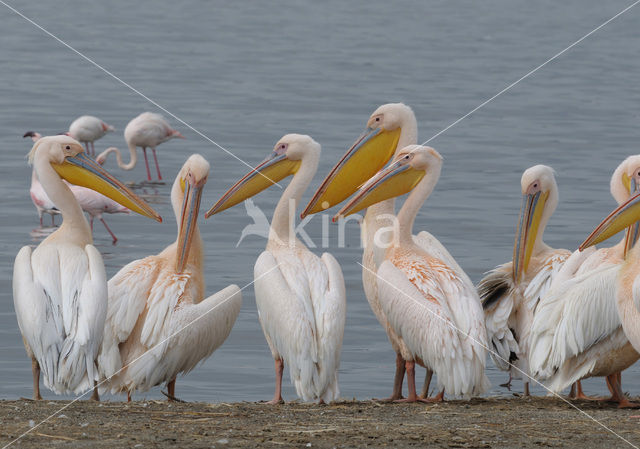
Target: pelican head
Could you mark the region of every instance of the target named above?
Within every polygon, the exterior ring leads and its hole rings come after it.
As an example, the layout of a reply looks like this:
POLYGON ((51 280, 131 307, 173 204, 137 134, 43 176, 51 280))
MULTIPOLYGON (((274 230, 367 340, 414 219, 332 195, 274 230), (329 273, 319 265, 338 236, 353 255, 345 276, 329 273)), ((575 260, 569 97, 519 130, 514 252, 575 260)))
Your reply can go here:
POLYGON ((292 134, 287 134, 280 139, 269 156, 264 161, 249 172, 228 190, 211 208, 206 214, 206 218, 229 208, 247 199, 252 197, 274 184, 287 177, 296 173, 300 167, 303 159, 310 158, 319 159, 321 146, 308 135, 292 134))
POLYGON ((401 103, 381 105, 369 118, 365 130, 334 167, 324 180, 302 213, 301 217, 322 211, 342 202, 352 194, 366 181, 381 169, 393 156, 397 148, 403 127, 417 128, 415 116, 411 108, 401 103))
POLYGON ((636 219, 636 214, 640 212, 640 208, 636 209, 638 200, 636 198, 640 192, 640 155, 633 155, 626 158, 616 169, 611 179, 610 189, 612 195, 620 206, 606 217, 580 246, 580 250, 604 241, 626 227, 624 255, 633 247, 639 236, 640 232, 639 215, 636 219), (627 226, 621 225, 627 222, 627 226))
POLYGON ((418 185, 425 175, 429 174, 430 179, 435 182, 439 177, 442 164, 442 157, 434 148, 417 145, 410 145, 399 151, 392 164, 381 170, 360 187, 357 194, 332 218, 334 222, 338 220, 382 201, 402 195, 412 190, 418 185))
POLYGON ((525 170, 521 179, 522 204, 514 247, 513 264, 513 280, 518 282, 522 274, 526 272, 536 243, 541 242, 544 229, 548 220, 555 210, 558 202, 558 191, 553 169, 545 165, 536 165, 525 170))
POLYGON ((85 154, 82 145, 74 139, 65 135, 43 137, 36 142, 29 154, 29 161, 32 165, 36 161, 44 158, 58 174, 62 178, 73 184, 89 188, 106 196, 133 211, 161 222, 161 217, 144 201, 85 154))
POLYGON ((179 230, 177 248, 176 271, 181 274, 184 270, 187 262, 193 236, 196 226, 203 189, 207 181, 210 169, 209 163, 199 154, 193 154, 187 160, 182 167, 175 180, 173 190, 179 189, 182 196, 181 212, 178 218, 178 224, 179 230))

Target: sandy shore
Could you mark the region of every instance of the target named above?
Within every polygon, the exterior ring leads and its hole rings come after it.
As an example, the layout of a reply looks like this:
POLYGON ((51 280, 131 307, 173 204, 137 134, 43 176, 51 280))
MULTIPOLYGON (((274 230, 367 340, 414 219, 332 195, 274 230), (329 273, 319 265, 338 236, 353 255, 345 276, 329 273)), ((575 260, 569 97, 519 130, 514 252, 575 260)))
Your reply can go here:
MULTIPOLYGON (((537 447, 590 448, 633 447, 569 405, 559 400, 544 398, 515 398, 476 399, 469 402, 453 401, 437 404, 385 404, 374 401, 344 402, 321 406, 296 403, 274 406, 256 403, 169 403, 158 401, 134 402, 129 404, 118 402, 76 402, 40 426, 33 427, 68 403, 61 401, 0 401, 0 444, 5 445, 30 429, 28 433, 11 447, 41 447, 48 446, 76 448, 91 447, 214 447, 219 448, 242 447, 433 447, 442 448, 537 447)), ((633 444, 640 445, 640 410, 619 410, 612 404, 577 400, 574 404, 633 444)))

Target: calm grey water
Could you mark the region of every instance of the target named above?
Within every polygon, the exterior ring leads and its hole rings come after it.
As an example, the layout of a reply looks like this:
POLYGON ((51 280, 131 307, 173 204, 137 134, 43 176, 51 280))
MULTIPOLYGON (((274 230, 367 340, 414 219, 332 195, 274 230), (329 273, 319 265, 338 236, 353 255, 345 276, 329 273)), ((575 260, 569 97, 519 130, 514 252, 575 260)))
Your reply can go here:
MULTIPOLYGON (((15 8, 252 165, 262 160, 282 134, 291 132, 308 133, 323 145, 323 156, 313 189, 363 128, 370 113, 381 103, 403 101, 414 108, 424 141, 630 4, 631 0, 508 1, 302 2, 211 2, 191 0, 86 2, 67 0, 57 2, 13 1, 15 8)), ((574 248, 615 204, 607 191, 611 172, 626 155, 639 152, 640 60, 639 10, 637 6, 430 143, 446 158, 441 180, 416 221, 416 231, 428 229, 446 245, 475 282, 485 271, 509 259, 520 201, 519 181, 522 170, 539 162, 553 166, 557 172, 561 202, 547 229, 546 240, 551 246, 574 248)), ((21 246, 39 242, 37 216, 28 194, 30 171, 24 158, 31 145, 20 137, 31 128, 46 134, 63 132, 77 115, 93 113, 119 130, 97 142, 97 147, 124 146, 122 131, 131 117, 156 107, 0 4, 0 137, 1 141, 0 190, 3 199, 0 276, 0 398, 31 397, 31 372, 14 315, 11 288, 13 258, 21 246)), ((187 400, 224 401, 270 399, 273 385, 272 359, 257 321, 253 289, 244 290, 244 305, 234 329, 224 346, 190 374, 178 379, 177 394, 187 400)), ((390 391, 395 357, 365 298, 360 281, 358 226, 350 224, 346 248, 337 248, 337 228, 332 228, 330 250, 343 266, 348 292, 348 311, 340 374, 342 396, 362 398, 386 396, 390 391)), ((243 287, 252 280, 253 264, 266 242, 252 235, 235 248, 242 228, 252 222, 241 205, 201 224, 207 252, 207 291, 211 293, 233 282, 243 287)), ((169 184, 144 191, 166 220, 162 225, 134 215, 106 217, 120 241, 116 247, 98 223, 95 241, 111 276, 128 261, 156 253, 175 239, 176 227, 168 201, 169 184)), ((213 167, 202 203, 205 210, 248 168, 175 120, 169 119, 188 139, 161 144, 158 154, 165 177, 171 180, 188 155, 199 151, 213 167)), ((113 160, 106 167, 122 180, 138 182, 145 178, 143 163, 130 172, 119 171, 113 160)), ((275 187, 254 199, 270 216, 281 191, 275 187)), ((640 374, 634 366, 623 375, 625 390, 640 393, 640 374)), ((497 385, 507 377, 488 363, 493 394, 511 394, 497 385)), ((315 217, 305 230, 320 244, 321 220, 315 217)), ((586 383, 588 392, 604 392, 604 382, 600 379, 586 383)), ((289 400, 295 396, 286 376, 284 395, 289 400)), ((144 397, 160 397, 158 387, 144 397)))

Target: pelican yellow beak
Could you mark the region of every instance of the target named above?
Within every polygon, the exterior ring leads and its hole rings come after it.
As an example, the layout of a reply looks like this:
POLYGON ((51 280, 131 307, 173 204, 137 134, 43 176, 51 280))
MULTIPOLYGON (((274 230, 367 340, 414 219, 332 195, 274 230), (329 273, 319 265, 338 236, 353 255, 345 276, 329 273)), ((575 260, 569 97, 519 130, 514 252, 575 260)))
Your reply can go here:
POLYGON ((304 218, 310 214, 320 212, 342 202, 352 194, 363 184, 381 169, 392 157, 396 149, 401 132, 401 127, 390 131, 380 128, 367 128, 364 132, 334 167, 324 180, 302 213, 300 218, 304 218))
POLYGON ((579 247, 581 251, 589 247, 597 244, 609 238, 625 228, 629 228, 627 237, 629 241, 625 243, 625 252, 632 247, 637 235, 636 223, 640 218, 640 192, 634 195, 607 216, 595 229, 579 247))
POLYGON ((52 163, 51 165, 58 174, 70 183, 92 189, 106 196, 133 211, 162 223, 162 218, 155 210, 123 184, 111 175, 95 161, 87 156, 83 151, 74 156, 67 156, 61 164, 52 163))
MULTIPOLYGON (((628 253, 633 247, 638 239, 640 235, 640 222, 636 222, 628 227, 625 232, 625 241, 623 257, 626 257, 628 253)), ((640 187, 637 182, 635 178, 630 177, 625 173, 623 173, 622 178, 623 183, 626 187, 630 193, 631 196, 640 191, 640 187)))
POLYGON ((513 271, 512 275, 515 283, 519 281, 522 274, 526 272, 531 258, 532 252, 536 242, 539 227, 549 192, 536 191, 538 192, 523 195, 523 199, 522 204, 514 248, 513 261, 513 271))
POLYGON ((184 192, 184 196, 180 221, 177 249, 178 257, 176 263, 176 272, 181 273, 184 271, 190 249, 194 231, 195 230, 200 207, 202 192, 207 180, 206 178, 196 182, 189 176, 187 181, 182 180, 182 184, 184 192))
POLYGON ((288 176, 295 174, 300 166, 301 160, 289 160, 285 154, 280 154, 274 150, 268 158, 248 173, 229 189, 209 210, 205 215, 206 218, 232 207, 245 200, 252 197, 288 176))
POLYGON ((376 174, 360 188, 357 194, 333 217, 332 221, 336 221, 382 201, 402 195, 412 190, 422 179, 427 174, 425 170, 416 169, 411 166, 409 160, 401 158, 376 174))

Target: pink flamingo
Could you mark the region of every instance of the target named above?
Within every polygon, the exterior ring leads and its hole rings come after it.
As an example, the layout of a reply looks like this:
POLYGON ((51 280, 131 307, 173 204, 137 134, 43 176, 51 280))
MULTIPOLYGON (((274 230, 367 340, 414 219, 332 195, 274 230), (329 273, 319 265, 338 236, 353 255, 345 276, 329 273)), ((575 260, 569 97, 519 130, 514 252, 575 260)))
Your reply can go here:
POLYGON ((175 138, 185 138, 180 132, 171 128, 167 121, 159 114, 148 112, 144 112, 129 122, 125 129, 124 134, 125 140, 129 149, 131 157, 128 163, 123 162, 120 150, 114 147, 110 147, 96 157, 98 163, 103 164, 111 152, 115 152, 117 161, 119 167, 125 170, 130 170, 134 168, 137 162, 137 157, 136 148, 141 147, 143 151, 147 173, 147 180, 151 182, 151 175, 146 150, 147 148, 151 148, 156 166, 158 178, 158 180, 163 180, 158 165, 156 150, 156 146, 168 140, 175 138))
POLYGON ((113 126, 109 125, 96 117, 88 115, 83 115, 72 122, 67 133, 66 134, 80 142, 84 143, 88 154, 95 157, 94 141, 100 139, 107 133, 116 130, 113 126))

